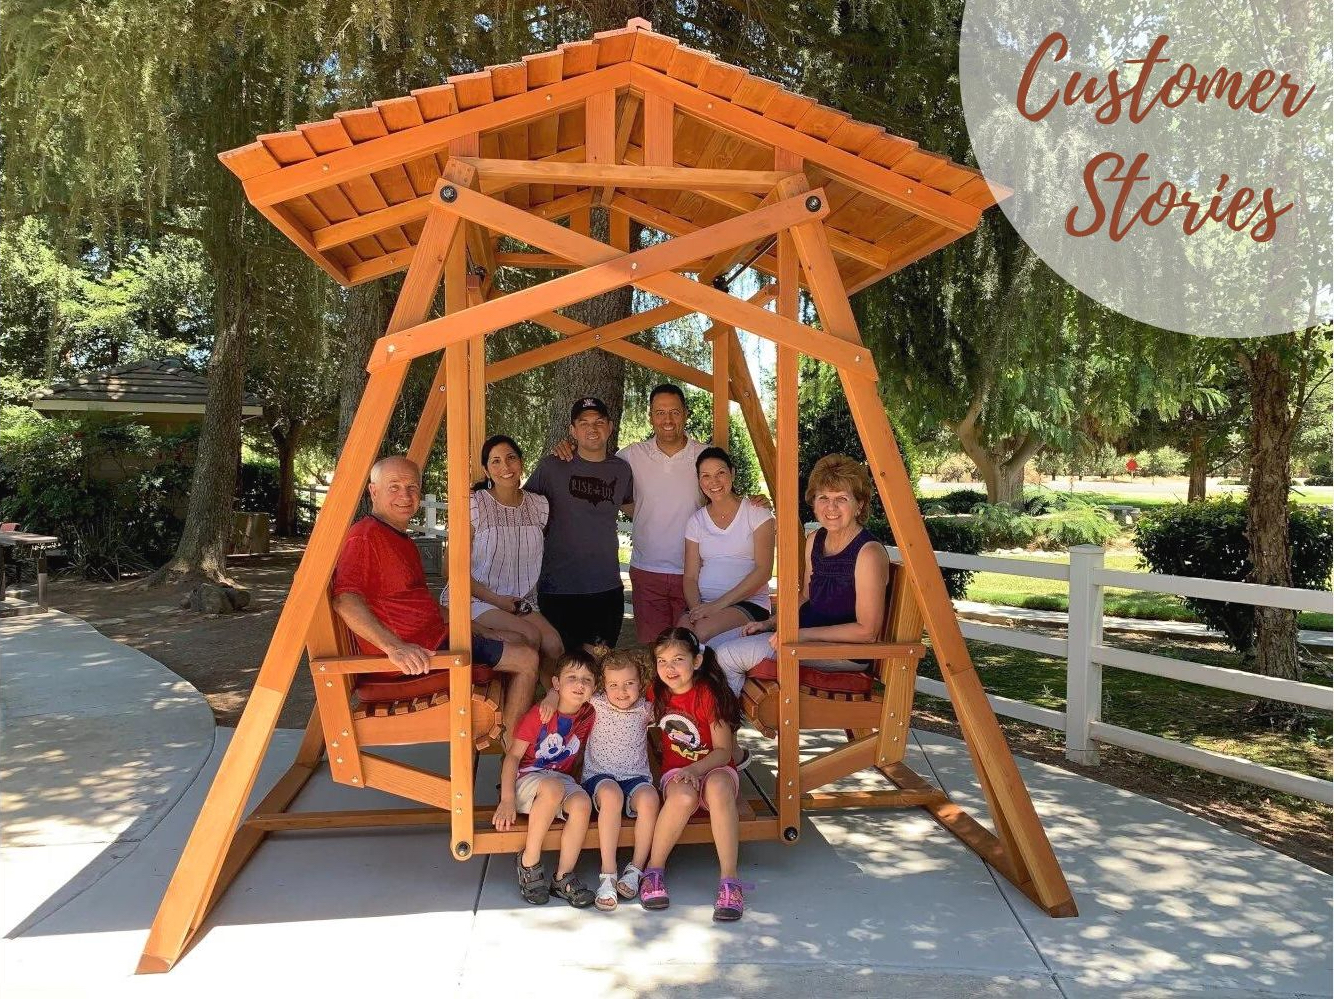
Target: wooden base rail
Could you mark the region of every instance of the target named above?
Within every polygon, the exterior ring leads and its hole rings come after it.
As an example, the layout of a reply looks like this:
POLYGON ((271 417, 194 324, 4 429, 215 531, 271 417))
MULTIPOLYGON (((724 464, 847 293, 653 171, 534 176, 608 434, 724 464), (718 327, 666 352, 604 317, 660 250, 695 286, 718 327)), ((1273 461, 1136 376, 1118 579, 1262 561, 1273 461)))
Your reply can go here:
MULTIPOLYGON (((387 656, 357 656, 321 657, 311 660, 311 668, 314 673, 333 675, 352 675, 387 672, 394 672, 398 669, 387 656)), ((430 657, 429 672, 434 672, 456 668, 471 669, 471 657, 457 653, 435 653, 430 657)))

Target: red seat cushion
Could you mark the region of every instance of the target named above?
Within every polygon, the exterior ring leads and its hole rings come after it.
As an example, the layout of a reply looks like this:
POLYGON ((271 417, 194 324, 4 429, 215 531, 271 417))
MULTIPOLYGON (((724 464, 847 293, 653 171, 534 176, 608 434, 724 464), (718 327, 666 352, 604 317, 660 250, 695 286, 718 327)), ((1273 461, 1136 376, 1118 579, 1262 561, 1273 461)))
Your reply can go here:
MULTIPOLYGON (((357 684, 354 692, 362 703, 368 703, 407 700, 449 691, 450 675, 446 669, 419 676, 411 676, 389 673, 364 674, 357 684)), ((476 685, 489 683, 495 673, 491 667, 475 665, 472 669, 472 683, 476 685)))
MULTIPOLYGON (((802 666, 799 671, 799 684, 827 692, 867 694, 873 691, 873 678, 866 672, 825 671, 814 667, 802 666)), ((762 680, 777 680, 777 665, 775 659, 769 658, 757 664, 749 673, 750 678, 762 680)))

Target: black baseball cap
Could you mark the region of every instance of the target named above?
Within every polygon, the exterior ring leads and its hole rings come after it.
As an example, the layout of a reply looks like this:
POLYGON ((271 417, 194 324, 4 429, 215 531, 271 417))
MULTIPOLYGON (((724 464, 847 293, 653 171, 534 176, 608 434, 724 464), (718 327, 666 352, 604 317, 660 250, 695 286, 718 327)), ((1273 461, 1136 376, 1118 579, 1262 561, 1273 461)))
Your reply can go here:
POLYGON ((572 407, 570 421, 572 425, 582 412, 593 410, 610 421, 611 415, 605 403, 595 397, 580 398, 572 407))

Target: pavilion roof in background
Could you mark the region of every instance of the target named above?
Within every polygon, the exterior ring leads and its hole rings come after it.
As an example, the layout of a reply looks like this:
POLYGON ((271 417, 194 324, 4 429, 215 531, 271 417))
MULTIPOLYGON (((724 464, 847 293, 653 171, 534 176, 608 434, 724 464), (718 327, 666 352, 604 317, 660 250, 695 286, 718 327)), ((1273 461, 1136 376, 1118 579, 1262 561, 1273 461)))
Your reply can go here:
MULTIPOLYGON (((46 412, 89 411, 167 415, 200 415, 204 413, 208 390, 206 377, 187 368, 179 358, 145 360, 82 375, 70 380, 56 382, 39 391, 32 399, 33 409, 46 412)), ((261 400, 247 392, 243 397, 242 416, 254 416, 262 414, 261 400)))
MULTIPOLYGON (((324 270, 345 286, 359 284, 406 268, 423 229, 428 198, 450 154, 450 142, 477 132, 481 158, 583 163, 585 99, 608 89, 617 92, 618 154, 622 163, 643 163, 643 94, 655 93, 674 102, 674 155, 678 166, 723 169, 772 170, 774 148, 786 148, 802 157, 810 183, 826 188, 831 208, 826 224, 843 283, 852 293, 969 233, 996 197, 981 174, 878 127, 853 118, 652 31, 647 21, 633 18, 626 26, 509 64, 448 78, 447 82, 275 134, 220 154, 220 159, 244 184, 249 201, 324 270)), ((659 231, 678 236, 751 209, 761 200, 754 193, 619 190, 608 205, 659 231)), ((580 187, 523 183, 482 188, 513 205, 557 219, 580 187)), ((772 256, 755 265, 769 269, 772 256)))

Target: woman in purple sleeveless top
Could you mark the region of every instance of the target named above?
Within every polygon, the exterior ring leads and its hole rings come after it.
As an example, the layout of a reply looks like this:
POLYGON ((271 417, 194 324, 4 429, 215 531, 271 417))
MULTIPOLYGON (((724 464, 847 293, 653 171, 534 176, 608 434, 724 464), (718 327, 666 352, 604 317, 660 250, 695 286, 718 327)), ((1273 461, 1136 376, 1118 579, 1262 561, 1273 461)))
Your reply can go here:
MULTIPOLYGON (((827 455, 817 462, 809 478, 805 497, 821 527, 806 537, 805 570, 800 590, 798 641, 804 642, 871 643, 879 640, 884 614, 890 563, 885 549, 863 526, 869 513, 872 485, 865 467, 847 456, 827 455)), ((717 656, 733 690, 739 692, 749 671, 758 663, 775 655, 776 617, 743 627, 741 636, 717 648, 717 656)), ((861 671, 866 665, 848 660, 806 661, 803 665, 834 671, 861 671)))

